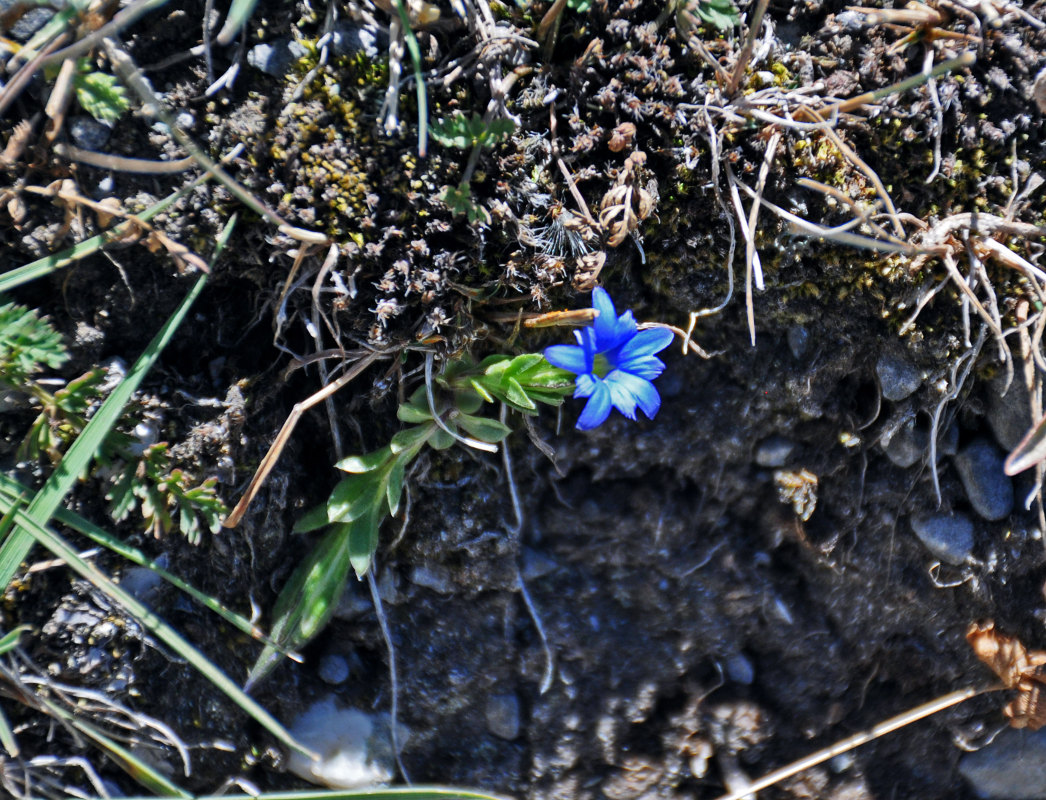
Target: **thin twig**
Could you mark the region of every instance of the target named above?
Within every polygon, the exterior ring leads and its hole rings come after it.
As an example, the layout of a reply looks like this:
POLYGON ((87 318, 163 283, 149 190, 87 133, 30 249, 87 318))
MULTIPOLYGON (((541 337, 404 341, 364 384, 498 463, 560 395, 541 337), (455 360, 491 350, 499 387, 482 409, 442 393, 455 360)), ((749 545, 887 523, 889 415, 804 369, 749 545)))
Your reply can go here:
POLYGON ((970 687, 952 692, 892 717, 865 731, 855 734, 770 773, 744 787, 720 796, 716 800, 738 800, 774 785, 788 778, 882 736, 946 709, 985 692, 1002 688, 1000 685, 987 688, 970 687))

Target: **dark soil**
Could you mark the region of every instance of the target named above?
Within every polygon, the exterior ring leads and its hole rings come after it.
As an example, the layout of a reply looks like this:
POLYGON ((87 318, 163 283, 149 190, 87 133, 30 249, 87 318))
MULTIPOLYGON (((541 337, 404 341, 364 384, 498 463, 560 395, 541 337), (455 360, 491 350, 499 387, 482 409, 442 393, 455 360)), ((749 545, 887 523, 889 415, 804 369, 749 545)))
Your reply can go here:
MULTIPOLYGON (((1042 226, 1046 207, 1037 192, 1013 201, 1046 160, 1036 73, 1046 57, 1043 5, 939 3, 940 18, 890 26, 835 2, 773 3, 738 91, 729 97, 709 63, 685 37, 686 21, 650 0, 565 11, 555 40, 526 48, 549 4, 494 7, 505 38, 488 42, 445 7, 435 25, 419 30, 431 120, 486 112, 497 77, 516 74, 504 107, 518 122, 513 135, 481 153, 468 186, 490 221, 471 224, 439 198, 466 175, 469 152, 432 142, 419 160, 413 82, 399 91, 400 127, 389 137, 378 126, 389 71, 384 43, 373 58, 348 48, 316 66, 324 9, 262 1, 247 29, 247 46, 301 40, 304 54, 275 76, 249 66, 241 49, 214 47, 211 74, 198 54, 204 3, 177 0, 123 32, 124 45, 195 139, 216 158, 244 143, 229 171, 291 224, 324 233, 339 247, 334 280, 320 270, 328 247, 304 248, 210 182, 152 221, 169 237, 208 258, 217 232, 235 210, 241 221, 204 294, 135 401, 186 469, 220 477, 223 500, 233 505, 290 409, 324 382, 316 365, 284 374, 292 359, 331 349, 382 348, 391 355, 305 417, 243 523, 190 547, 176 532, 157 540, 106 517, 101 477, 77 490, 76 510, 158 556, 201 589, 245 614, 257 602, 266 622, 278 591, 314 541, 290 528, 334 486, 337 457, 381 448, 396 430, 395 405, 421 382, 422 353, 535 352, 567 335, 513 329, 512 314, 588 306, 593 280, 577 256, 590 249, 607 255, 598 279, 622 310, 686 328, 689 311, 719 307, 736 283, 723 310, 700 318, 693 337, 712 357, 666 351, 658 417, 633 423, 617 414, 591 434, 572 429, 580 404, 541 413, 528 433, 556 451, 551 461, 521 432, 510 438, 511 478, 501 457, 455 449, 423 454, 410 480, 409 512, 385 524, 376 569, 399 668, 399 720, 411 731, 401 758, 412 782, 474 787, 523 798, 717 798, 734 770, 753 778, 942 693, 993 679, 964 641, 970 623, 988 618, 1033 648, 1046 642, 1042 513, 1023 499, 1035 488, 1033 472, 1015 478, 1016 499, 1002 519, 987 520, 952 455, 979 440, 1004 453, 1014 445, 988 418, 1030 423, 1019 333, 1009 336, 1017 389, 998 399, 1008 372, 995 339, 951 283, 906 327, 919 300, 948 274, 942 261, 818 241, 763 207, 755 236, 767 285, 753 294, 754 346, 745 305, 745 250, 726 171, 753 188, 771 146, 763 197, 818 226, 841 225, 882 199, 870 175, 879 175, 914 244, 941 244, 928 229, 953 215, 974 211, 1042 226), (615 247, 609 226, 587 225, 556 159, 561 157, 594 217, 615 185, 648 191, 655 204, 615 247), (945 565, 913 534, 910 520, 941 512, 974 520, 973 548, 945 565), (883 88, 967 50, 977 63, 833 117, 833 102, 883 88), (801 104, 820 110, 868 172, 802 116, 801 104), (917 375, 901 400, 881 377, 883 359, 917 375), (520 708, 519 730, 508 739, 490 716, 503 705, 520 708), (243 65, 231 89, 203 92, 237 58, 243 65), (511 505, 510 479, 521 497, 522 526, 511 505), (801 178, 829 185, 839 197, 819 193, 801 178)), ((56 568, 26 572, 4 597, 3 630, 27 623, 26 660, 62 683, 96 689, 168 724, 193 747, 192 791, 212 791, 234 776, 267 788, 299 787, 266 737, 212 687, 86 586, 56 568), (99 649, 90 633, 115 618, 121 631, 99 649)), ((47 313, 74 350, 65 379, 117 357, 131 364, 190 287, 196 269, 125 242, 16 290, 13 299, 47 313)), ((970 798, 953 738, 980 739, 1005 723, 1000 696, 989 695, 899 731, 764 793, 771 798, 970 798)), ((49 149, 37 123, 27 148, 4 173, 26 210, 0 212, 0 266, 9 270, 98 232, 88 209, 64 232, 64 209, 23 189, 70 177, 85 197, 115 196, 138 212, 198 174, 144 176, 68 161, 49 149)), ((388 654, 366 584, 351 581, 340 615, 304 651, 304 664, 283 663, 255 694, 282 721, 329 692, 367 712, 390 710, 388 654), (332 688, 317 668, 330 653, 348 659, 351 679, 332 688)), ((149 602, 231 676, 242 681, 260 648, 164 587, 149 602)), ((136 789, 112 763, 6 696, 0 704, 20 730, 23 757, 87 755, 115 792, 136 789)), ((1008 330, 1042 309, 1035 281, 981 253, 988 278, 972 290, 1008 330)), ((102 150, 139 159, 184 156, 167 131, 138 110, 122 116, 102 150)), ((14 451, 36 412, 16 404, 0 417, 3 465, 38 483, 49 467, 14 463, 14 451)), ((0 121, 3 139, 44 108, 50 84, 38 76, 0 121)), ((697 28, 710 57, 730 75, 744 39, 697 28)), ((995 236, 1032 265, 1042 254, 1041 232, 995 236)), ((975 263, 960 231, 953 252, 964 277, 975 263)), ((127 570, 116 556, 98 556, 108 573, 127 570)), ((367 26, 342 7, 336 25, 367 26)), ((73 768, 60 780, 92 790, 73 768)), ((849 232, 882 239, 867 223, 849 232)))

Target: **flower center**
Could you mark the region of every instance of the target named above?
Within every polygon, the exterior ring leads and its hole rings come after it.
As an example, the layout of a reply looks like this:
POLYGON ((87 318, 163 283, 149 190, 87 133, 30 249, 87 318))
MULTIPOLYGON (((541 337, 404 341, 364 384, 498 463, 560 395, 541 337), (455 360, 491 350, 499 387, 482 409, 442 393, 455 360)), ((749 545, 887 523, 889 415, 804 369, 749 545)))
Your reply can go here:
POLYGON ((610 362, 606 355, 599 353, 593 357, 593 373, 600 378, 604 378, 614 367, 610 362))

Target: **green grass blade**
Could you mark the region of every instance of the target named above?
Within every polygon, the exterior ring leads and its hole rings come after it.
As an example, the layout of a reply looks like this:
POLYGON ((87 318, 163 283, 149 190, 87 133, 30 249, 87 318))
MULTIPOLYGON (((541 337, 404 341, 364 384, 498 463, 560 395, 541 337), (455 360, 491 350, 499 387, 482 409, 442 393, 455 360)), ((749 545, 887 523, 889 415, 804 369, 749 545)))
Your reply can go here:
POLYGON ((227 19, 217 36, 216 40, 219 45, 226 46, 231 43, 237 34, 245 25, 252 15, 257 4, 257 0, 233 0, 227 19))
MULTIPOLYGON (((19 286, 65 267, 98 251, 108 242, 119 238, 130 231, 132 222, 125 221, 106 231, 77 244, 59 253, 46 256, 23 266, 0 275, 0 293, 7 292, 19 286)), ((138 218, 146 221, 165 210, 200 184, 212 178, 210 173, 206 173, 137 215, 138 218)))
MULTIPOLYGON (((32 539, 66 562, 70 568, 115 602, 119 604, 141 624, 173 651, 191 664, 210 682, 281 742, 307 755, 309 751, 297 742, 282 725, 189 642, 150 609, 112 581, 94 565, 82 559, 74 548, 56 533, 38 522, 26 510, 15 512, 18 524, 32 539)), ((0 506, 6 511, 12 502, 0 496, 0 506)))
MULTIPOLYGON (((59 507, 52 518, 65 526, 72 529, 133 563, 151 570, 161 578, 187 594, 195 600, 224 619, 242 632, 268 645, 276 646, 259 628, 241 615, 227 608, 210 596, 203 593, 176 575, 164 569, 138 549, 127 544, 103 529, 74 512, 59 507)), ((30 494, 30 490, 9 476, 0 473, 0 494, 5 494, 13 499, 30 494)), ((0 653, 2 653, 4 639, 0 639, 0 653)))
MULTIPOLYGON (((72 487, 79 475, 83 474, 119 418, 125 406, 178 328, 195 300, 203 290, 208 276, 202 275, 123 379, 101 406, 30 503, 26 513, 42 526, 48 522, 72 487)), ((33 539, 26 531, 16 528, 0 547, 0 589, 8 586, 32 546, 33 539)), ((219 236, 211 261, 212 267, 232 232, 237 219, 234 214, 219 236)))
POLYGON ((424 158, 427 153, 428 123, 427 100, 427 92, 422 73, 422 64, 420 48, 411 26, 410 21, 404 0, 394 0, 394 4, 402 24, 407 48, 411 57, 416 85, 416 91, 418 110, 418 149, 419 157, 424 158))
POLYGON ((5 714, 0 709, 0 743, 8 754, 12 757, 18 757, 20 750, 16 741, 12 730, 5 714))
MULTIPOLYGON (((80 475, 84 473, 106 437, 117 422, 125 406, 185 317, 192 304, 202 291, 207 279, 205 274, 197 282, 161 330, 110 395, 71 446, 59 464, 32 500, 26 512, 29 517, 39 524, 47 524, 80 475)), ((16 528, 0 548, 0 587, 7 587, 32 546, 33 538, 23 528, 16 528)))

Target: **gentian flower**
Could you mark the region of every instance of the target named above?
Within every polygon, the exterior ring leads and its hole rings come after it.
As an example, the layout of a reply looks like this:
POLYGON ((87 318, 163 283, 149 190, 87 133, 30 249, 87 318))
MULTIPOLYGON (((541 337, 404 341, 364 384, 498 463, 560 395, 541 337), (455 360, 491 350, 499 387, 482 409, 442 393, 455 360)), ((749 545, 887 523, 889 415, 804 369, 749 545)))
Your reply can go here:
POLYGON ((574 332, 578 345, 553 345, 544 350, 544 357, 552 365, 576 374, 574 398, 589 398, 576 424, 577 429, 588 430, 596 427, 608 419, 612 406, 629 419, 635 419, 637 406, 652 420, 660 406, 660 397, 652 382, 665 368, 664 363, 654 355, 670 345, 674 334, 664 327, 639 331, 631 310, 619 316, 608 293, 600 287, 593 290, 593 308, 599 312, 592 325, 574 332))

